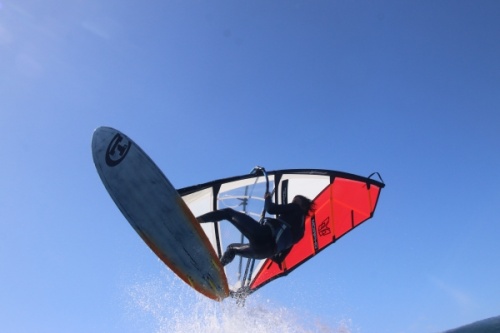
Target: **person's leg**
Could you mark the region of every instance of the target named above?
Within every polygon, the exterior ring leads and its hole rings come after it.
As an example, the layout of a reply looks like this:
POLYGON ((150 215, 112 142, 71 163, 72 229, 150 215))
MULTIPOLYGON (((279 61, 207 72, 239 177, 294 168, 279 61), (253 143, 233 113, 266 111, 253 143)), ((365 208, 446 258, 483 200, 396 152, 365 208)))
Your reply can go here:
POLYGON ((234 243, 229 245, 220 260, 221 260, 221 264, 224 266, 232 262, 236 254, 240 255, 245 254, 247 258, 255 253, 254 252, 250 245, 251 244, 248 244, 234 243))
POLYGON ((265 259, 273 254, 273 247, 269 246, 265 248, 263 247, 257 249, 253 248, 251 244, 234 243, 229 245, 221 259, 221 262, 223 266, 227 265, 233 260, 236 255, 247 258, 258 259, 265 259))
POLYGON ((210 212, 202 215, 197 218, 200 223, 227 220, 233 224, 251 243, 256 242, 260 243, 264 237, 266 237, 268 232, 268 228, 260 224, 251 217, 243 213, 238 212, 230 208, 226 208, 219 210, 210 212))
POLYGON ((213 222, 223 220, 227 220, 231 223, 249 240, 249 244, 234 243, 229 245, 221 259, 221 263, 225 266, 233 260, 236 254, 247 258, 262 259, 267 258, 273 255, 276 247, 270 228, 260 224, 248 215, 241 213, 229 208, 219 210, 207 213, 198 217, 198 221, 201 223, 206 222, 213 222))

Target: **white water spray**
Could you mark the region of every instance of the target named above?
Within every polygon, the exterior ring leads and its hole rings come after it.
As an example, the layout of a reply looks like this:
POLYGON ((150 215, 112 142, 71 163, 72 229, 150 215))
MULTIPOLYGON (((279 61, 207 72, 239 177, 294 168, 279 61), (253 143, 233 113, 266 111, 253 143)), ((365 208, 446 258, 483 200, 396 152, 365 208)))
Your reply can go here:
POLYGON ((295 310, 280 306, 275 306, 269 301, 262 300, 255 294, 250 296, 244 307, 238 307, 234 299, 228 299, 220 303, 208 299, 196 293, 177 278, 170 275, 139 282, 127 288, 127 295, 130 313, 135 315, 133 320, 145 322, 140 326, 148 332, 163 333, 195 333, 199 332, 214 333, 236 333, 256 332, 265 333, 352 333, 350 320, 341 320, 334 329, 316 318, 304 318, 304 312, 311 312, 307 310, 295 310))

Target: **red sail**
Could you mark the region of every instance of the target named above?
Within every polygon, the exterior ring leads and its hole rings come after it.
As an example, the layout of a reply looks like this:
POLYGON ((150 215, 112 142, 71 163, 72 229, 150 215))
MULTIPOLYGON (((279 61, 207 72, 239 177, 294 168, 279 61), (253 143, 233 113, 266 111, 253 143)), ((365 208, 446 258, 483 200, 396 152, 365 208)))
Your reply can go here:
POLYGON ((373 216, 381 188, 380 186, 359 180, 355 180, 339 177, 335 177, 332 183, 325 188, 314 200, 314 213, 305 220, 306 226, 304 237, 292 249, 280 265, 270 259, 266 260, 251 282, 249 291, 254 291, 271 281, 287 274, 362 223, 373 216))

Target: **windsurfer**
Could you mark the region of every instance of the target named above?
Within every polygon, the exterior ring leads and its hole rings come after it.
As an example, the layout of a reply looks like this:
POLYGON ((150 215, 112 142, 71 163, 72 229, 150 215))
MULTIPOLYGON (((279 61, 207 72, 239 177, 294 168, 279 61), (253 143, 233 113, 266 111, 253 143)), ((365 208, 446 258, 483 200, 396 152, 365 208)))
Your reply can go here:
POLYGON ((231 223, 248 239, 249 243, 234 243, 229 245, 221 259, 221 262, 224 266, 228 264, 234 259, 235 255, 239 255, 243 257, 256 259, 275 258, 279 260, 280 255, 287 254, 291 247, 303 237, 305 228, 304 224, 305 218, 309 213, 312 208, 312 204, 311 200, 301 195, 295 196, 292 202, 288 204, 273 204, 270 192, 265 194, 265 211, 270 214, 276 214, 277 218, 264 217, 262 223, 258 222, 251 217, 245 214, 234 210, 230 208, 226 208, 210 212, 202 215, 197 218, 200 223, 226 220, 231 223))

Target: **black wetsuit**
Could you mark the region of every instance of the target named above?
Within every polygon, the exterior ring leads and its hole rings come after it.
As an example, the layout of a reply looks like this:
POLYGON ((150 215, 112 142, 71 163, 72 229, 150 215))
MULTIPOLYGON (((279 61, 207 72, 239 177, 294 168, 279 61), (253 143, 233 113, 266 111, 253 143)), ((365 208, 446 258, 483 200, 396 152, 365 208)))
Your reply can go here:
POLYGON ((247 244, 239 243, 230 244, 221 259, 222 264, 225 265, 232 261, 236 254, 246 258, 263 259, 268 258, 288 249, 301 239, 304 233, 304 214, 298 204, 293 203, 281 205, 274 204, 269 196, 265 202, 265 209, 270 214, 276 214, 278 218, 265 218, 262 225, 249 216, 243 213, 227 208, 207 213, 198 217, 199 223, 227 220, 233 224, 249 241, 247 244))

